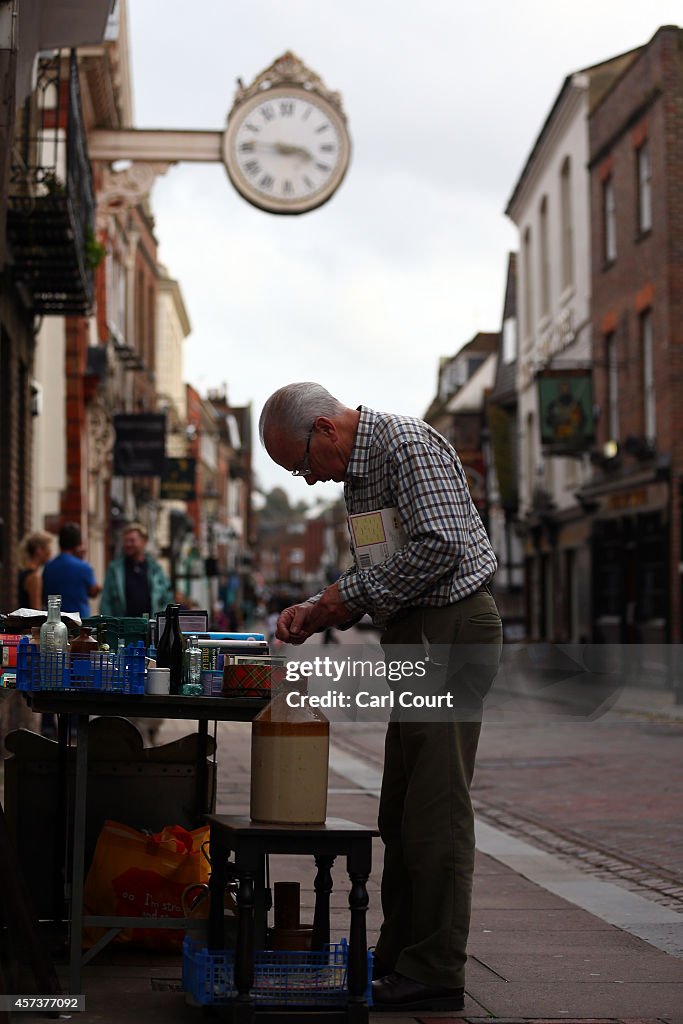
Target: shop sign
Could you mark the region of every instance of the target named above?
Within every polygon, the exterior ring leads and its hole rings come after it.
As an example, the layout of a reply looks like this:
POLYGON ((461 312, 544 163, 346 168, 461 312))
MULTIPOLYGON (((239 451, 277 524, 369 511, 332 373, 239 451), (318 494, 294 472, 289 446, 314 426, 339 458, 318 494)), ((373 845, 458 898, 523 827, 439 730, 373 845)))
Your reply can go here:
POLYGON ((592 393, 592 378, 589 370, 545 370, 537 375, 538 389, 539 421, 541 445, 551 454, 560 455, 578 454, 590 448, 594 442, 595 436, 592 393))
POLYGON ((486 508, 486 468, 483 453, 479 451, 459 451, 459 456, 467 481, 471 496, 476 507, 480 512, 486 508))
POLYGON ((193 501, 196 497, 196 458, 166 458, 165 462, 160 491, 160 499, 167 500, 193 501))
POLYGON ((118 414, 113 417, 115 433, 113 475, 125 477, 162 477, 165 458, 166 414, 146 413, 139 414, 118 414))

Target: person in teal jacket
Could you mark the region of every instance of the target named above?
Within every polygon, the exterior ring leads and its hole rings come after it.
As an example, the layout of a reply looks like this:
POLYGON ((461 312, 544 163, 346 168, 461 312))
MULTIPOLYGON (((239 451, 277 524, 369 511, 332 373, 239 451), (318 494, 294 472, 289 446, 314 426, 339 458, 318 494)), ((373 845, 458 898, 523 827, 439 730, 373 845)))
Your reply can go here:
POLYGON ((162 568, 146 551, 148 536, 146 528, 141 523, 131 523, 124 529, 122 537, 122 555, 112 560, 107 568, 100 603, 100 614, 111 616, 142 616, 146 614, 153 616, 159 611, 163 611, 168 603, 173 603, 173 595, 170 584, 162 568))

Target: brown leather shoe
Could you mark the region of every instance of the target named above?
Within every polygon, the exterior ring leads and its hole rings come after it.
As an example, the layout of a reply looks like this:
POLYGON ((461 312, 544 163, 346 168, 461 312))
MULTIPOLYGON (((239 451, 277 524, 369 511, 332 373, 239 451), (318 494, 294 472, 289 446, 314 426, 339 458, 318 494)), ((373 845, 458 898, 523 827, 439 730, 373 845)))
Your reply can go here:
POLYGON ((460 1010, 464 1008, 464 988, 450 988, 425 985, 402 975, 394 970, 378 980, 372 982, 372 991, 373 1009, 380 1011, 399 1010, 460 1010))

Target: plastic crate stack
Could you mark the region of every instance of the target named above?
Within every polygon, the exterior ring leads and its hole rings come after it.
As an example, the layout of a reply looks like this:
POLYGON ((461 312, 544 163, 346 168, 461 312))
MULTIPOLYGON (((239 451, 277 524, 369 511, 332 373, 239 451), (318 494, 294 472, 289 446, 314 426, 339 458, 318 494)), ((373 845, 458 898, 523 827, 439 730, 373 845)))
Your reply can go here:
POLYGON ((129 645, 120 653, 98 652, 87 654, 42 653, 37 645, 29 643, 27 638, 22 638, 17 648, 17 689, 24 691, 45 691, 107 692, 130 695, 144 694, 145 672, 145 647, 142 641, 129 645))

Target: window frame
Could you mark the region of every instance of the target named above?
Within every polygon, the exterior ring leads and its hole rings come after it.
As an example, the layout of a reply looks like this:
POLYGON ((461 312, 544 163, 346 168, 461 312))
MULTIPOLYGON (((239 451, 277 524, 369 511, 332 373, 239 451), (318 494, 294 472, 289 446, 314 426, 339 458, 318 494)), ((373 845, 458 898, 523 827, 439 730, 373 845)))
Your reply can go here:
POLYGON ((606 265, 610 265, 616 261, 617 252, 616 198, 613 178, 611 174, 602 182, 602 205, 603 227, 603 258, 606 265))

